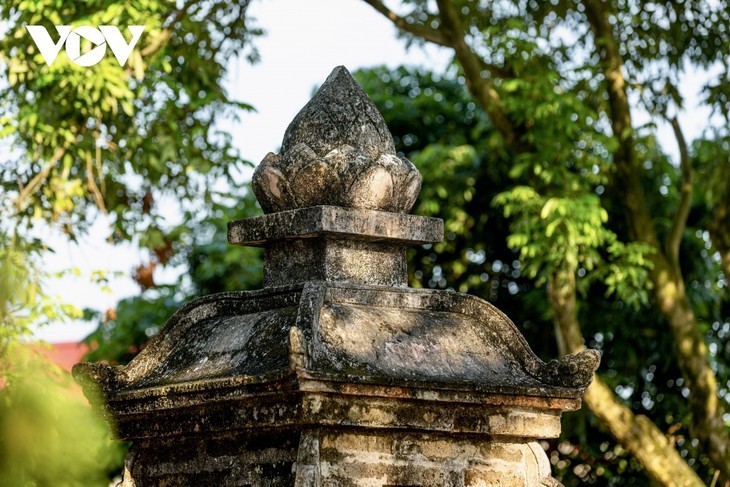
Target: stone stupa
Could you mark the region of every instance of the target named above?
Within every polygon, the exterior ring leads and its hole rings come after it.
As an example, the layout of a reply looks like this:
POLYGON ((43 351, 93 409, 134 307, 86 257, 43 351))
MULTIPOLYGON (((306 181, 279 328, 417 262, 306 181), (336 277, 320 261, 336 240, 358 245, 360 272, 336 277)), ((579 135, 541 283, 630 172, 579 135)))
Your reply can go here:
POLYGON ((550 462, 537 440, 559 436, 561 412, 577 410, 600 357, 592 349, 545 364, 533 353, 517 328, 504 314, 483 299, 447 290, 414 289, 407 286, 406 247, 442 240, 443 221, 408 214, 420 190, 421 176, 409 161, 396 155, 391 135, 376 108, 344 67, 337 67, 287 129, 279 155, 268 154, 254 173, 253 188, 266 215, 229 223, 229 243, 265 247, 264 290, 206 295, 183 306, 140 354, 125 367, 86 363, 74 366, 74 375, 90 397, 101 394, 104 412, 119 438, 132 442, 125 465, 123 487, 170 486, 391 486, 452 487, 560 485, 551 475, 550 462))

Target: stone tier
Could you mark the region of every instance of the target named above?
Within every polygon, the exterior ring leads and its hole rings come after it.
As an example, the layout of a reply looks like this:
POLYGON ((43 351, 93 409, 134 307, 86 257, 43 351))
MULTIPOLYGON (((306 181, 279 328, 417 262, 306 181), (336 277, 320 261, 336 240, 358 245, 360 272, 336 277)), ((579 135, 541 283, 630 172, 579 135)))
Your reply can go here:
POLYGON ((215 482, 219 485, 337 485, 385 475, 392 486, 401 475, 421 483, 407 485, 449 485, 446 478, 501 479, 499 485, 536 485, 540 478, 550 479, 548 461, 535 441, 560 435, 560 412, 576 410, 599 358, 593 350, 545 364, 533 354, 513 323, 487 301, 451 291, 403 289, 340 283, 313 282, 308 284, 207 296, 191 302, 175 314, 156 338, 126 367, 113 367, 103 364, 77 364, 73 374, 91 398, 97 390, 106 402, 105 414, 115 419, 118 437, 136 442, 128 458, 128 476, 142 485, 190 485, 185 482, 215 482), (236 461, 236 469, 223 468, 217 462, 236 461), (410 462, 407 475, 397 462, 410 462), (210 452, 228 445, 227 453, 210 452), (346 458, 323 460, 335 454, 346 458), (349 461, 362 464, 355 471, 349 461), (275 446, 264 438, 277 438, 275 446))
POLYGON ((228 239, 231 244, 265 247, 264 264, 264 285, 268 287, 313 281, 336 281, 389 286, 407 286, 406 248, 410 246, 441 241, 443 234, 443 223, 441 219, 372 210, 326 206, 316 206, 280 212, 231 222, 228 228, 228 239))

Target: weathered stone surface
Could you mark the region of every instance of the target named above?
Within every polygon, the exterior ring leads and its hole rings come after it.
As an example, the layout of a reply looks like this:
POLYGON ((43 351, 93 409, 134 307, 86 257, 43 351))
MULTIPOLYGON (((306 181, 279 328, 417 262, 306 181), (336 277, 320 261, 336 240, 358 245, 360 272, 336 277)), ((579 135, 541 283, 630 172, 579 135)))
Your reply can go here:
POLYGON ((598 363, 597 352, 587 351, 552 364, 545 364, 535 356, 513 323, 489 303, 474 297, 450 291, 431 290, 314 282, 304 285, 208 296, 192 302, 176 313, 158 337, 127 367, 98 374, 114 376, 110 381, 118 392, 235 377, 263 378, 270 374, 293 370, 292 361, 310 376, 345 377, 346 381, 390 385, 404 382, 442 384, 448 389, 460 384, 482 392, 560 398, 578 398, 590 382, 592 370, 598 363), (296 328, 297 343, 292 345, 292 328, 296 328))
POLYGON ((379 432, 370 432, 363 434, 335 430, 319 432, 319 483, 311 485, 334 486, 357 485, 397 486, 439 486, 458 487, 538 485, 546 477, 550 476, 549 464, 540 447, 534 443, 523 444, 489 441, 482 437, 458 437, 425 433, 379 432))
POLYGON ((434 218, 387 212, 329 206, 316 206, 307 208, 286 211, 230 222, 228 226, 228 240, 230 244, 252 246, 264 246, 268 241, 299 239, 321 236, 342 237, 360 241, 387 242, 415 245, 438 242, 443 239, 443 220, 434 218))
POLYGON ((124 482, 121 487, 156 486, 160 487, 201 486, 240 487, 251 486, 290 487, 294 484, 299 435, 296 431, 285 431, 273 429, 256 432, 236 432, 204 437, 192 436, 140 441, 133 445, 128 455, 124 482))
POLYGON ((390 286, 407 286, 407 274, 405 254, 407 246, 441 241, 443 234, 443 222, 439 219, 379 211, 327 206, 317 206, 281 212, 229 223, 228 233, 229 243, 265 247, 264 286, 277 286, 316 280, 390 286))
POLYGON ((366 241, 327 237, 319 238, 275 241, 266 245, 264 271, 264 286, 275 286, 312 281, 348 282, 386 286, 407 286, 406 246, 395 243, 374 243, 366 241))
POLYGON ((394 157, 391 137, 376 110, 343 67, 337 69, 287 130, 280 156, 268 155, 255 174, 254 189, 268 215, 229 224, 230 243, 265 247, 264 290, 224 293, 196 299, 179 310, 143 351, 126 367, 77 363, 73 374, 91 398, 98 393, 104 398, 103 413, 113 421, 118 437, 135 442, 125 465, 124 487, 183 485, 336 487, 347 486, 456 487, 560 485, 550 475, 549 461, 535 440, 559 436, 561 412, 576 410, 598 364, 598 352, 589 350, 547 364, 535 356, 513 322, 484 300, 452 291, 407 288, 405 247, 442 239, 442 221, 404 214, 415 199, 421 179, 409 162, 394 157))
POLYGON ((535 486, 550 478, 549 462, 538 444, 491 441, 483 437, 453 437, 448 435, 418 432, 369 431, 364 433, 342 428, 305 428, 239 432, 203 437, 188 437, 151 442, 142 440, 133 446, 127 464, 128 472, 126 486, 141 485, 168 486, 295 486, 299 487, 326 486, 430 486, 434 487, 535 486))
POLYGON ((280 154, 269 153, 258 166, 253 177, 253 187, 260 204, 266 213, 320 205, 330 205, 397 212, 409 212, 420 190, 421 176, 411 162, 396 155, 392 137, 382 117, 372 102, 344 67, 337 67, 330 75, 314 97, 297 115, 285 133, 280 154))

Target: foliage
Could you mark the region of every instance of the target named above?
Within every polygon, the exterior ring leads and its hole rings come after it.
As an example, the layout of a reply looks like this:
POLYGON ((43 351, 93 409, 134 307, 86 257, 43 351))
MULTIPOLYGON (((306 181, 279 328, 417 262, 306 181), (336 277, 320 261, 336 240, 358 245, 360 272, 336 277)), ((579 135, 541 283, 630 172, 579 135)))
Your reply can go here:
POLYGON ((3 359, 9 344, 20 337, 27 337, 32 333, 31 325, 37 326, 70 318, 81 318, 81 311, 73 306, 59 302, 56 298, 45 293, 42 283, 43 274, 38 267, 38 258, 43 249, 42 244, 36 240, 28 242, 11 235, 0 235, 0 359, 3 359))
POLYGON ((176 188, 172 193, 183 201, 201 202, 211 197, 210 182, 228 175, 241 163, 230 144, 230 137, 217 131, 214 123, 222 115, 235 115, 235 110, 251 108, 228 97, 221 85, 228 59, 245 45, 253 33, 248 30, 242 14, 247 4, 189 2, 180 8, 173 3, 157 0, 147 0, 128 3, 91 1, 67 3, 60 7, 51 2, 7 2, 3 8, 4 18, 12 23, 8 33, 0 44, 8 89, 4 90, 0 102, 4 109, 4 132, 12 132, 15 159, 2 164, 3 188, 17 195, 15 202, 17 217, 40 217, 65 224, 70 236, 84 228, 95 213, 86 211, 92 204, 115 215, 117 236, 127 236, 148 216, 153 222, 157 214, 149 193, 153 188, 176 188), (40 24, 53 31, 53 24, 84 25, 114 24, 124 31, 127 25, 145 24, 145 34, 125 67, 120 66, 111 55, 92 68, 77 67, 62 51, 52 65, 47 67, 23 26, 28 24, 40 24))
POLYGON ((648 291, 651 286, 647 273, 652 263, 645 257, 653 251, 648 245, 633 242, 627 244, 620 242, 615 234, 604 226, 608 219, 608 213, 601 207, 599 197, 594 194, 579 194, 572 197, 542 197, 530 186, 517 186, 508 191, 497 195, 493 202, 503 208, 505 218, 513 218, 511 233, 507 238, 508 246, 520 251, 520 259, 525 262, 524 271, 527 277, 536 279, 536 285, 542 285, 561 268, 580 273, 583 295, 593 281, 599 281, 606 286, 606 297, 614 295, 622 302, 637 309, 648 304, 648 291))
MULTIPOLYGON (((28 333, 30 325, 80 316, 80 312, 46 295, 44 282, 49 276, 39 265, 44 254, 54 251, 37 239, 39 221, 73 240, 83 235, 100 215, 108 215, 110 242, 129 241, 150 251, 150 267, 140 266, 139 273, 184 257, 174 255, 179 246, 201 241, 205 217, 228 205, 241 170, 247 165, 233 146, 230 135, 218 130, 219 122, 252 108, 228 95, 223 86, 227 67, 236 56, 254 62, 258 56, 250 41, 261 32, 246 21, 248 2, 151 0, 117 1, 86 0, 75 2, 11 0, 0 7, 0 188, 0 352, 28 333), (75 65, 62 49, 52 66, 47 66, 24 26, 43 25, 55 39, 54 25, 115 25, 128 39, 127 25, 145 25, 145 31, 124 67, 108 53, 98 65, 87 68, 75 65), (188 227, 172 228, 163 216, 174 212, 188 227)), ((118 467, 119 455, 108 458, 106 441, 98 432, 99 425, 86 425, 76 401, 59 394, 58 387, 30 375, 30 369, 17 375, 16 383, 3 389, 1 485, 92 485, 118 467), (39 421, 32 424, 27 413, 35 414, 39 421), (33 444, 21 444, 31 437, 33 444)), ((136 349, 130 347, 147 339, 152 325, 159 326, 183 297, 181 292, 162 289, 106 315, 107 327, 95 333, 95 339, 108 338, 94 353, 126 361, 136 349), (126 309, 137 308, 140 302, 148 305, 130 316, 126 309), (110 331, 116 315, 122 324, 110 331)), ((195 267, 206 273, 211 266, 198 262, 195 267)))
POLYGON ((39 358, 37 351, 15 344, 2 363, 1 373, 5 384, 0 390, 0 484, 10 487, 28 487, 42 485, 55 485, 64 487, 91 486, 108 486, 108 477, 117 467, 121 459, 122 447, 110 438, 108 426, 90 410, 78 387, 73 385, 70 375, 39 358))
MULTIPOLYGON (((90 0, 71 2, 13 0, 0 6, 4 35, 0 40, 0 137, 6 148, 0 167, 0 187, 3 193, 0 226, 11 237, 0 242, 4 252, 29 261, 48 250, 33 243, 34 224, 44 220, 73 240, 84 233, 100 213, 111 216, 110 241, 130 240, 150 250, 153 262, 166 263, 175 240, 163 217, 171 205, 187 221, 208 213, 227 196, 245 164, 233 146, 230 135, 219 130, 217 122, 252 108, 228 96, 222 84, 229 61, 237 55, 255 61, 257 54, 249 42, 260 32, 246 23, 247 2, 177 2, 165 0, 105 1, 90 0), (98 65, 86 68, 75 65, 62 49, 52 66, 47 66, 24 26, 28 25, 43 25, 54 36, 54 25, 116 25, 125 36, 127 25, 145 25, 145 32, 123 68, 108 52, 98 65)), ((21 295, 33 293, 30 280, 16 282, 21 295)), ((26 318, 3 316, 6 321, 26 318)))

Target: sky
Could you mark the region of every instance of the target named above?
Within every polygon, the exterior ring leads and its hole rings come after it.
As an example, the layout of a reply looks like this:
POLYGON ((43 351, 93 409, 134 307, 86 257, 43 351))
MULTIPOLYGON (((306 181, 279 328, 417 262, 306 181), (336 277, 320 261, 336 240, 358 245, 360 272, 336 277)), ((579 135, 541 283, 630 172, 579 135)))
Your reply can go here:
MULTIPOLYGON (((360 0, 254 0, 248 13, 267 33, 256 41, 261 59, 259 63, 251 65, 245 60, 233 59, 229 65, 228 88, 230 94, 256 108, 256 113, 244 113, 238 123, 223 123, 220 127, 231 132, 243 158, 257 163, 270 151, 277 152, 287 125, 310 98, 315 87, 323 82, 334 67, 342 64, 351 70, 384 64, 392 68, 402 64, 423 65, 438 71, 445 68, 451 57, 448 50, 434 46, 406 48, 403 40, 398 39, 390 22, 360 0)), ((114 307, 120 299, 138 294, 140 289, 131 278, 131 270, 146 259, 132 244, 112 246, 103 241, 108 232, 108 222, 100 217, 89 234, 77 244, 69 243, 48 229, 42 230, 44 237, 57 252, 43 263, 51 272, 71 268, 78 268, 78 274, 47 281, 49 293, 81 308, 89 307, 102 311, 114 307), (106 291, 90 281, 91 272, 106 268, 112 275, 106 291)), ((687 110, 681 118, 688 140, 696 138, 707 124, 709 113, 697 109, 697 88, 701 83, 701 74, 687 80, 682 90, 687 99, 687 110)), ((76 341, 85 337, 97 326, 93 323, 71 322, 44 326, 36 331, 35 337, 52 342, 76 341)), ((659 136, 668 152, 676 157, 677 152, 670 127, 659 128, 659 136)), ((158 268, 155 272, 155 283, 173 282, 180 270, 158 268)), ((640 115, 634 124, 643 123, 640 115)))
POLYGON ((279 147, 285 130, 289 123, 313 94, 313 89, 324 81, 335 66, 343 65, 350 70, 384 64, 392 68, 402 64, 427 65, 437 69, 445 68, 451 57, 448 50, 430 45, 426 50, 416 47, 406 51, 405 42, 396 38, 396 33, 390 22, 361 0, 258 0, 248 9, 255 22, 266 30, 266 35, 256 41, 262 60, 254 66, 243 60, 233 63, 230 79, 230 93, 237 95, 240 100, 254 105, 256 113, 244 114, 241 122, 231 129, 235 140, 239 141, 242 155, 256 164, 270 151, 279 147))

